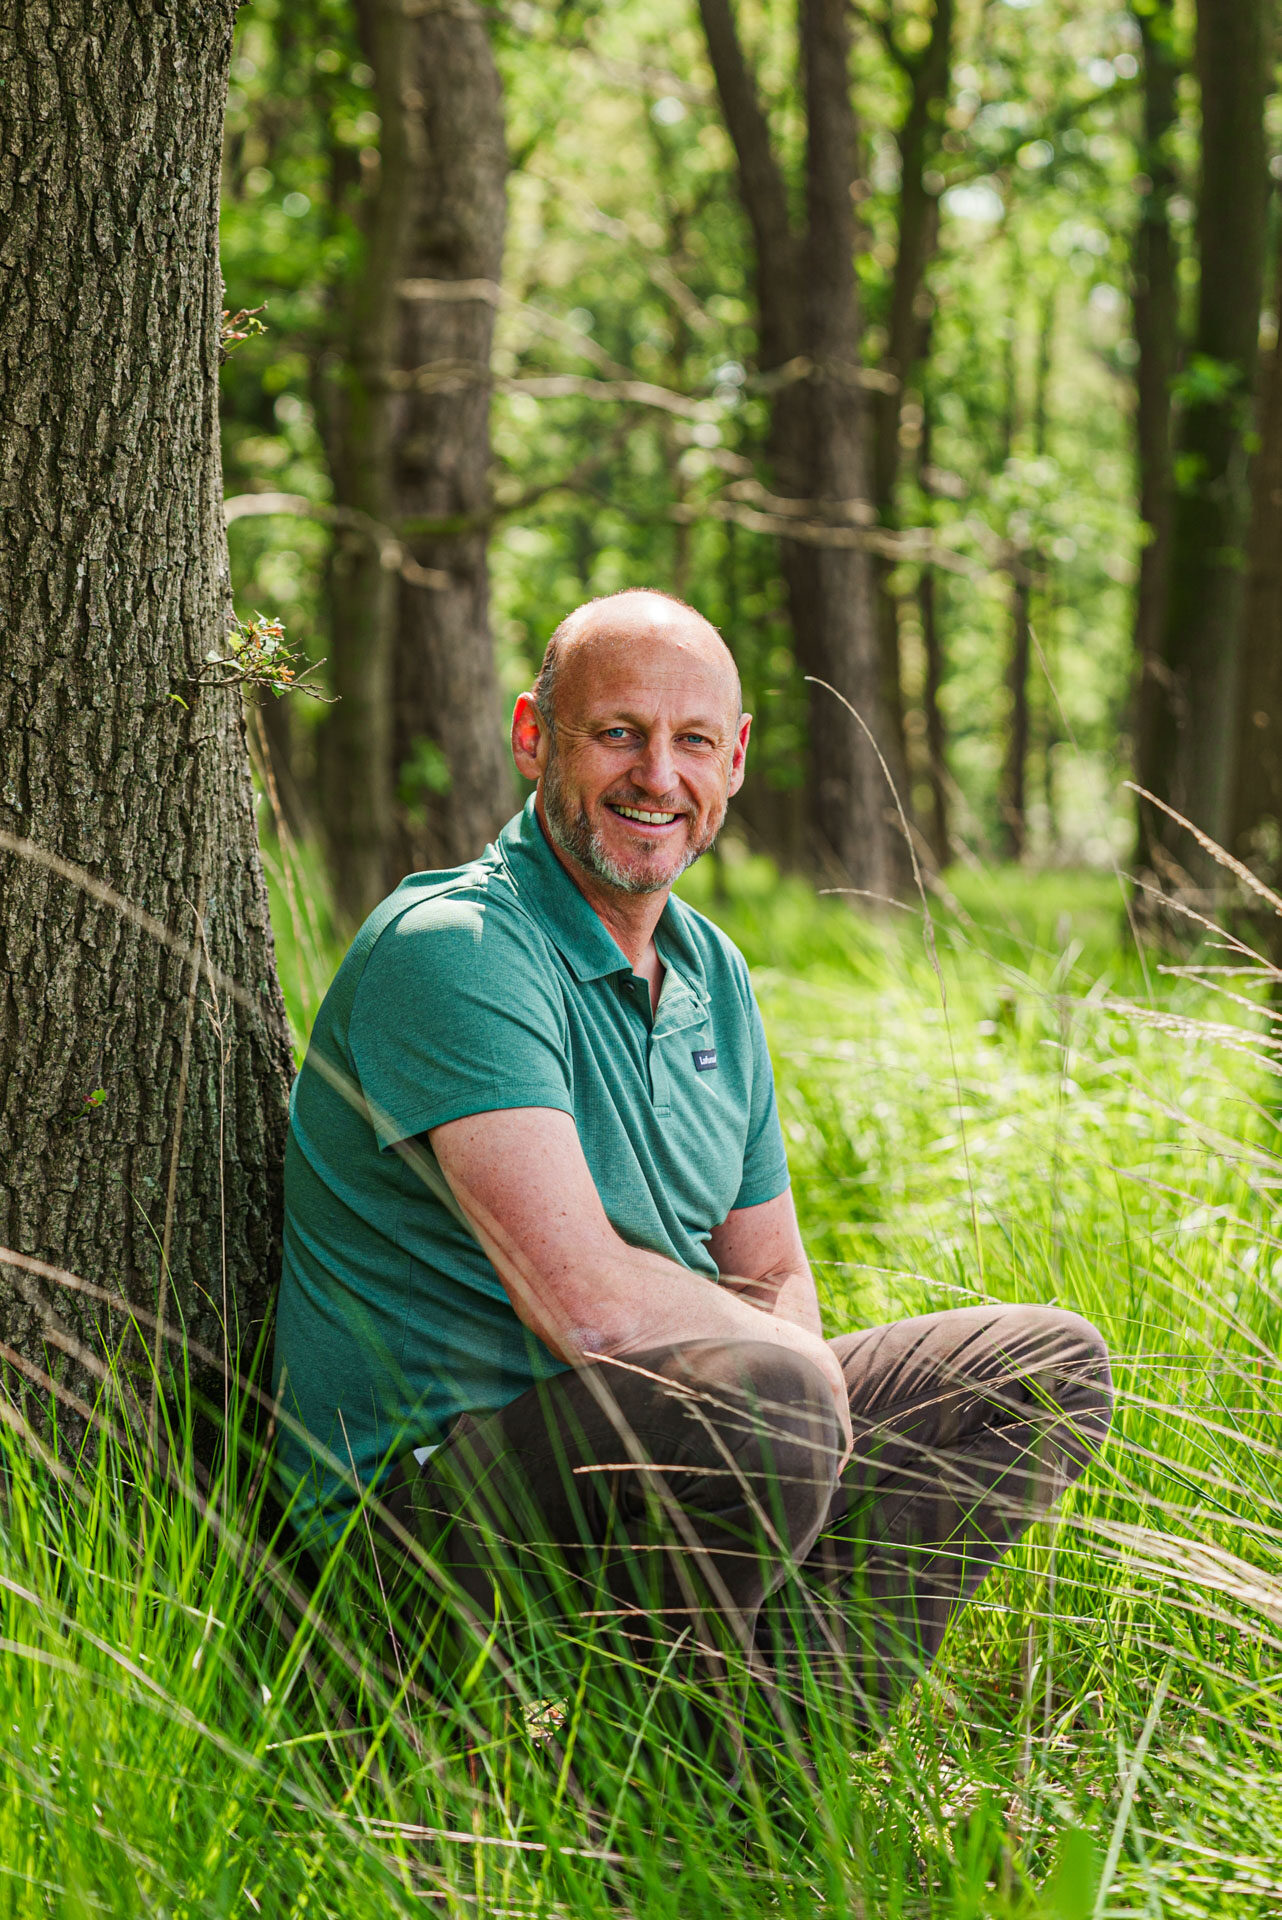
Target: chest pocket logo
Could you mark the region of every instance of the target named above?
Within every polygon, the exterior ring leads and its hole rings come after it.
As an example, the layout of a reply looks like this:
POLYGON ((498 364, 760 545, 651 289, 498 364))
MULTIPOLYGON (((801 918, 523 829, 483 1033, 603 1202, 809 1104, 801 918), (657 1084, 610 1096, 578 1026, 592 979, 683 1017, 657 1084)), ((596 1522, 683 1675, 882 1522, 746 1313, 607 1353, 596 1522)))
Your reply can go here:
POLYGON ((717 1049, 714 1047, 706 1049, 697 1049, 693 1051, 692 1056, 694 1065, 697 1072, 702 1073, 718 1070, 717 1049))

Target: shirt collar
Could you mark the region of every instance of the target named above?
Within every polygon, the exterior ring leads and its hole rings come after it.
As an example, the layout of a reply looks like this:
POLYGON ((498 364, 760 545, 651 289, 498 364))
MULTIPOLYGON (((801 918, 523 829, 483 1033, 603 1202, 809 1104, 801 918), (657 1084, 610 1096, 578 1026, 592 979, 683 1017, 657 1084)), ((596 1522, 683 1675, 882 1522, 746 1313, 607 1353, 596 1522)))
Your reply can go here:
MULTIPOLYGON (((498 836, 497 847, 524 907, 534 915, 578 979, 585 982, 632 970, 630 962, 563 866, 543 833, 532 794, 519 814, 509 821, 498 836)), ((678 902, 669 898, 656 930, 656 943, 665 966, 680 975, 702 1002, 707 1000, 702 965, 684 927, 678 902)))

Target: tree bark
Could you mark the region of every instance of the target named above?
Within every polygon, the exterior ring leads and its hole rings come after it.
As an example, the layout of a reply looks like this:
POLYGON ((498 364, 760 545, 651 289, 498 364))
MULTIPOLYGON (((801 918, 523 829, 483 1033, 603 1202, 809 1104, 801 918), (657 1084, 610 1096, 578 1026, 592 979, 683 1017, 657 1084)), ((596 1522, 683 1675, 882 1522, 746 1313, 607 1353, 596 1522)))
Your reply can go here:
MULTIPOLYGON (((877 393, 873 405, 873 499, 881 525, 898 526, 897 491, 901 465, 900 427, 902 410, 930 336, 920 309, 927 269, 938 244, 939 199, 927 189, 926 174, 938 151, 942 113, 950 83, 954 10, 953 0, 935 0, 929 38, 918 55, 905 54, 895 37, 892 17, 883 30, 890 55, 904 74, 909 88, 907 107, 895 137, 900 155, 896 259, 892 278, 887 345, 882 366, 897 379, 897 388, 877 393)), ((878 565, 878 612, 883 684, 888 700, 888 722, 896 733, 899 757, 907 763, 903 729, 897 601, 889 586, 894 564, 883 558, 878 565)))
POLYGON ((1026 780, 1030 733, 1028 682, 1031 653, 1031 585, 1026 574, 1016 575, 1011 582, 1011 643, 1007 669, 1008 716, 1001 786, 1001 816, 1003 847, 1006 858, 1017 862, 1023 859, 1027 844, 1027 813, 1026 780))
MULTIPOLYGON (((1170 760, 1175 734, 1175 718, 1171 705, 1172 682, 1165 646, 1173 519, 1172 393, 1180 361, 1180 336, 1177 252, 1170 220, 1170 202, 1179 182, 1171 146, 1178 121, 1179 62, 1176 51, 1173 0, 1157 0, 1153 11, 1137 15, 1143 46, 1143 127, 1139 169, 1151 184, 1141 202, 1133 249, 1133 325, 1137 345, 1135 434, 1139 513, 1148 535, 1141 557, 1135 612, 1135 759, 1138 785, 1159 794, 1170 794, 1174 774, 1170 760)), ((1136 803, 1139 865, 1151 870, 1161 837, 1157 815, 1147 801, 1136 803)))
MULTIPOLYGON (((1027 849, 1027 765, 1031 739, 1029 676, 1032 654, 1032 573, 1045 565, 1042 554, 1031 549, 1019 555, 1011 586, 1011 642, 1006 676, 1009 705, 1001 784, 1001 819, 1005 856, 1014 862, 1022 860, 1027 849)), ((1047 445, 1049 383, 1053 351, 1056 296, 1053 288, 1045 300, 1039 334, 1033 405, 1032 435, 1034 456, 1043 458, 1047 445)), ((1008 361, 1007 430, 1006 454, 1009 459, 1018 413, 1014 324, 1008 361)))
MULTIPOLYGON (((1263 114, 1267 82, 1264 0, 1199 0, 1196 57, 1202 104, 1202 174, 1197 219, 1201 277, 1194 353, 1202 358, 1204 376, 1188 396, 1182 439, 1181 483, 1176 492, 1165 655, 1172 682, 1172 703, 1163 723, 1174 737, 1159 746, 1156 764, 1173 768, 1165 798, 1221 843, 1228 836, 1233 738, 1246 577, 1244 555, 1249 499, 1246 449, 1262 297, 1267 180, 1263 114)), ((1209 882, 1215 871, 1181 830, 1171 830, 1185 866, 1209 882)))
MULTIPOLYGON (((947 786, 947 732, 942 703, 942 691, 946 667, 944 642, 940 619, 938 580, 935 568, 923 565, 919 573, 917 593, 924 660, 922 696, 930 810, 923 825, 932 860, 941 871, 951 859, 949 805, 947 786)), ((927 384, 923 382, 921 431, 917 451, 917 476, 920 493, 929 501, 934 491, 934 423, 932 397, 927 384)), ((929 315, 922 321, 921 363, 929 365, 933 321, 929 315)))
POLYGON ((501 270, 505 226, 507 159, 502 91, 481 8, 471 0, 425 7, 414 29, 411 61, 402 77, 411 147, 409 248, 399 316, 399 374, 391 446, 393 515, 418 563, 444 576, 437 589, 398 582, 392 678, 392 744, 396 806, 388 884, 415 867, 450 867, 474 858, 513 810, 515 793, 490 630, 487 554, 491 450, 489 370, 495 315, 494 289, 501 270), (422 297, 458 282, 482 282, 482 288, 464 298, 422 297))
MULTIPOLYGON (((385 526, 392 511, 391 475, 392 411, 391 373, 396 359, 400 284, 409 243, 411 151, 404 89, 411 34, 402 0, 357 0, 357 20, 363 49, 375 76, 374 90, 381 123, 379 176, 364 210, 364 254, 349 290, 346 350, 341 381, 329 413, 328 452, 335 504, 385 526)), ((321 809, 338 917, 350 925, 358 924, 385 893, 392 829, 391 671, 396 585, 373 540, 353 529, 336 535, 329 570, 331 684, 338 700, 326 715, 321 744, 321 809)))
MULTIPOLYGON (((106 14, 89 0, 27 0, 7 8, 0 130, 0 443, 8 538, 0 568, 0 723, 5 743, 0 809, 0 1237, 7 1249, 80 1276, 166 1318, 226 1359, 198 1381, 220 1401, 228 1370, 251 1352, 274 1288, 289 1049, 256 841, 241 692, 209 686, 208 652, 223 649, 231 609, 218 442, 220 144, 234 9, 231 0, 151 0, 106 14), (106 889, 170 931, 171 946, 118 903, 106 889)), ((44 1369, 81 1396, 98 1390, 105 1343, 142 1395, 146 1367, 127 1320, 0 1257, 0 1324, 11 1380, 44 1369)))
MULTIPOLYGON (((1282 878, 1282 354, 1276 342, 1261 373, 1258 425, 1259 443, 1252 470, 1252 502, 1242 664, 1238 706, 1231 850, 1276 889, 1282 878)), ((1282 300, 1282 223, 1279 219, 1273 301, 1282 300)))
MULTIPOLYGON (((844 0, 799 0, 799 41, 806 124, 805 222, 799 233, 791 221, 784 179, 728 0, 700 0, 700 13, 722 108, 736 155, 739 192, 753 233, 759 348, 764 372, 778 374, 800 357, 810 364, 807 379, 785 379, 774 391, 768 449, 778 487, 789 497, 813 502, 817 513, 848 522, 870 504, 869 437, 858 362, 860 315, 854 268, 854 217, 849 189, 855 176, 855 125, 849 86, 849 29, 844 0)), ((891 718, 898 700, 883 678, 873 557, 862 549, 821 548, 784 540, 780 553, 798 662, 807 674, 827 683, 855 707, 886 760, 901 797, 905 792, 903 757, 891 718)), ((862 726, 834 694, 815 685, 809 700, 810 744, 807 793, 812 860, 855 888, 877 896, 894 896, 904 884, 909 861, 892 794, 862 726)))

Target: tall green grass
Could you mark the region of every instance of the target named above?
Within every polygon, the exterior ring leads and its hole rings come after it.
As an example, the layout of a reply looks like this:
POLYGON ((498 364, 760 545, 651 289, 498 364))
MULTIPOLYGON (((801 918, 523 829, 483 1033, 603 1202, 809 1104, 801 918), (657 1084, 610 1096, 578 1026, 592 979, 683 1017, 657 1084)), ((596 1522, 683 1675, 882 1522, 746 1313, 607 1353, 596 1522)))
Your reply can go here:
MULTIPOLYGON (((208 1485, 199 1486, 186 1408, 155 1455, 105 1392, 96 1423, 37 1452, 18 1430, 3 1428, 0 1908, 25 1915, 648 1915, 1048 1916, 1277 1914, 1282 1908, 1282 1273, 1277 1100, 1261 981, 1171 973, 1127 943, 1117 888, 1092 876, 965 875, 935 907, 935 958, 915 914, 876 926, 744 859, 690 875, 690 896, 722 919, 752 960, 773 1046, 799 1204, 830 1330, 984 1298, 1057 1300, 1094 1318, 1116 1354, 1120 1414, 1107 1451, 1052 1522, 1032 1534, 952 1630, 936 1670, 874 1746, 851 1742, 838 1701, 815 1699, 799 1743, 757 1728, 771 1761, 736 1793, 669 1734, 670 1706, 586 1631, 557 1640, 532 1622, 507 1678, 482 1663, 433 1696, 422 1674, 380 1671, 378 1613, 332 1567, 310 1601, 272 1547, 257 1443, 234 1431, 208 1485)), ((301 1037, 336 954, 314 871, 292 853, 273 886, 289 1005, 301 1037)))

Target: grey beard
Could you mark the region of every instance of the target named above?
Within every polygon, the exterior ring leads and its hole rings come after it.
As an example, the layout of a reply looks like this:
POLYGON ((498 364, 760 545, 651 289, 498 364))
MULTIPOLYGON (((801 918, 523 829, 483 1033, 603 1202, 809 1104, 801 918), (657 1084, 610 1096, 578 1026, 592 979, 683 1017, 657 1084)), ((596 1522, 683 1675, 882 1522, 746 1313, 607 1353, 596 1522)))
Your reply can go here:
POLYGON ((701 842, 689 845, 678 866, 661 877, 641 877, 618 865, 606 851, 582 808, 574 818, 570 815, 560 777, 557 752, 553 741, 543 779, 543 806, 549 834, 558 849, 606 884, 627 895, 640 896, 668 890, 675 882, 712 844, 720 827, 724 813, 712 823, 711 830, 701 842))

